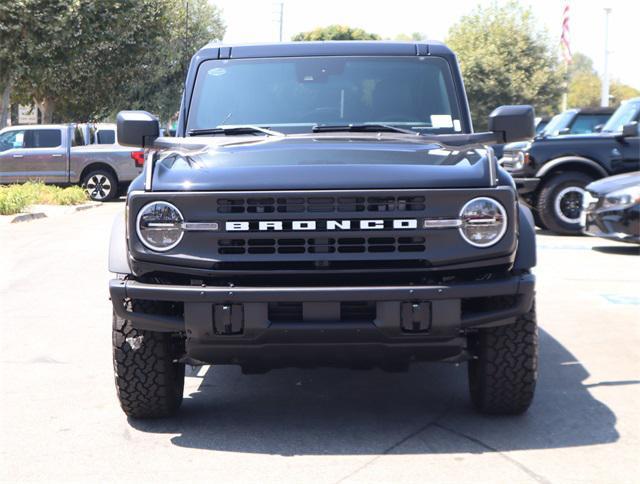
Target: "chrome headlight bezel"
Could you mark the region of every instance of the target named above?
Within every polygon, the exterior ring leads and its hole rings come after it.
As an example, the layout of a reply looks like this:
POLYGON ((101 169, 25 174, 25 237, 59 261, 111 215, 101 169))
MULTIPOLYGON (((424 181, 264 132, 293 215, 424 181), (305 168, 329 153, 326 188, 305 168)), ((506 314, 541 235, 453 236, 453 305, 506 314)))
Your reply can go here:
POLYGON ((176 247, 182 240, 184 236, 184 218, 180 210, 174 205, 165 201, 158 200, 145 204, 139 211, 136 218, 136 233, 141 243, 147 248, 156 252, 166 252, 176 247), (142 218, 150 207, 158 205, 164 206, 175 212, 179 216, 179 221, 177 221, 173 224, 178 231, 179 229, 179 234, 177 240, 166 246, 161 246, 155 245, 142 235, 141 224, 142 218))
POLYGON ((463 206, 458 215, 460 222, 458 230, 462 238, 469 244, 475 247, 481 248, 485 248, 493 246, 502 240, 507 230, 509 223, 507 212, 503 205, 495 199, 487 197, 477 197, 466 202, 463 206), (465 212, 471 204, 476 203, 477 202, 487 202, 494 205, 502 218, 501 222, 501 226, 496 236, 488 242, 480 243, 469 238, 465 232, 465 228, 472 224, 464 220, 466 219, 465 212))

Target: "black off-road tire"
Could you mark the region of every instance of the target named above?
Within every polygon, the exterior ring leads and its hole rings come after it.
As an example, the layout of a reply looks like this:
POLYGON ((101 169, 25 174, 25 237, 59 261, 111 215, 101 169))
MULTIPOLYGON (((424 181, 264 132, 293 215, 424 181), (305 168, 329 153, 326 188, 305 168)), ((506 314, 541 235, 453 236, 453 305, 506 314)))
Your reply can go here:
POLYGON ((517 319, 515 323, 498 327, 482 329, 469 337, 469 345, 474 357, 468 364, 468 375, 471 398, 476 409, 487 414, 513 415, 524 413, 530 405, 534 396, 537 378, 538 352, 538 333, 534 303, 530 311, 517 319))
POLYGON ((568 235, 581 235, 582 231, 579 221, 571 222, 564 220, 558 214, 556 208, 556 200, 563 191, 572 187, 582 189, 592 182, 593 178, 581 172, 566 172, 554 176, 544 183, 538 195, 537 204, 537 216, 540 220, 541 224, 549 230, 559 234, 568 235))
MULTIPOLYGON (((175 414, 182 403, 185 372, 185 365, 175 361, 180 339, 173 334, 134 329, 129 321, 118 317, 114 312, 113 321, 113 356, 116 388, 121 407, 127 416, 138 419, 169 417, 175 414)), ((148 313, 161 310, 159 305, 146 301, 138 301, 134 303, 135 308, 148 313)))

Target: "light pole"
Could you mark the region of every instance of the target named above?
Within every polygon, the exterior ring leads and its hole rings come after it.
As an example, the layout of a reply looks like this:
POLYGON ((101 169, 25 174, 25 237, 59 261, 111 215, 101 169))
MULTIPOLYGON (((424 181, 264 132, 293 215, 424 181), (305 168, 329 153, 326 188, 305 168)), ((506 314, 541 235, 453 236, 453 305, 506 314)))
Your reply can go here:
POLYGON ((283 42, 283 22, 284 6, 284 2, 281 2, 278 4, 279 10, 277 13, 278 18, 277 18, 276 22, 278 22, 279 26, 279 42, 283 42))
POLYGON ((601 107, 609 107, 609 73, 608 69, 609 47, 608 42, 609 44, 609 16, 611 12, 612 8, 604 8, 605 14, 605 21, 604 42, 605 46, 604 55, 604 62, 602 78, 601 95, 601 107))

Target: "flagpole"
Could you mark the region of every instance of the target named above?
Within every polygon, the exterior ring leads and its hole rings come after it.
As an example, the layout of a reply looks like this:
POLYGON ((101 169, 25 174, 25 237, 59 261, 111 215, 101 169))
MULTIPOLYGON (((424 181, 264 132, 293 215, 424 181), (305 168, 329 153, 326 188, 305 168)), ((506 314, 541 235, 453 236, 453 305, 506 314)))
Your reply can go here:
POLYGON ((609 16, 611 12, 612 8, 604 8, 605 14, 605 26, 604 45, 605 49, 604 54, 604 65, 602 77, 601 92, 601 107, 609 107, 609 70, 608 66, 609 48, 609 44, 608 40, 609 36, 609 16))
POLYGON ((567 110, 568 98, 568 65, 566 61, 564 63, 564 87, 562 96, 562 100, 561 111, 563 112, 567 110))
POLYGON ((563 90, 561 107, 563 111, 567 110, 568 98, 569 71, 568 70, 571 60, 570 37, 569 39, 570 31, 569 25, 570 13, 569 1, 567 0, 563 9, 562 22, 561 47, 562 48, 564 64, 563 83, 563 90))

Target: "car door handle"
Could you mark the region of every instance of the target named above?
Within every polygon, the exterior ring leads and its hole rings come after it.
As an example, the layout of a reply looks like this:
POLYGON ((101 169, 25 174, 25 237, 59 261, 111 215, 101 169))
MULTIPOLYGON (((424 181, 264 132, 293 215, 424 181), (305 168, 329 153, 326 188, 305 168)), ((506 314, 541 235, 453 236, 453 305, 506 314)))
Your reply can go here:
POLYGON ((61 154, 53 154, 50 156, 57 158, 64 156, 61 154))
POLYGON ((13 157, 16 158, 23 158, 24 155, 18 154, 14 154, 13 157))

